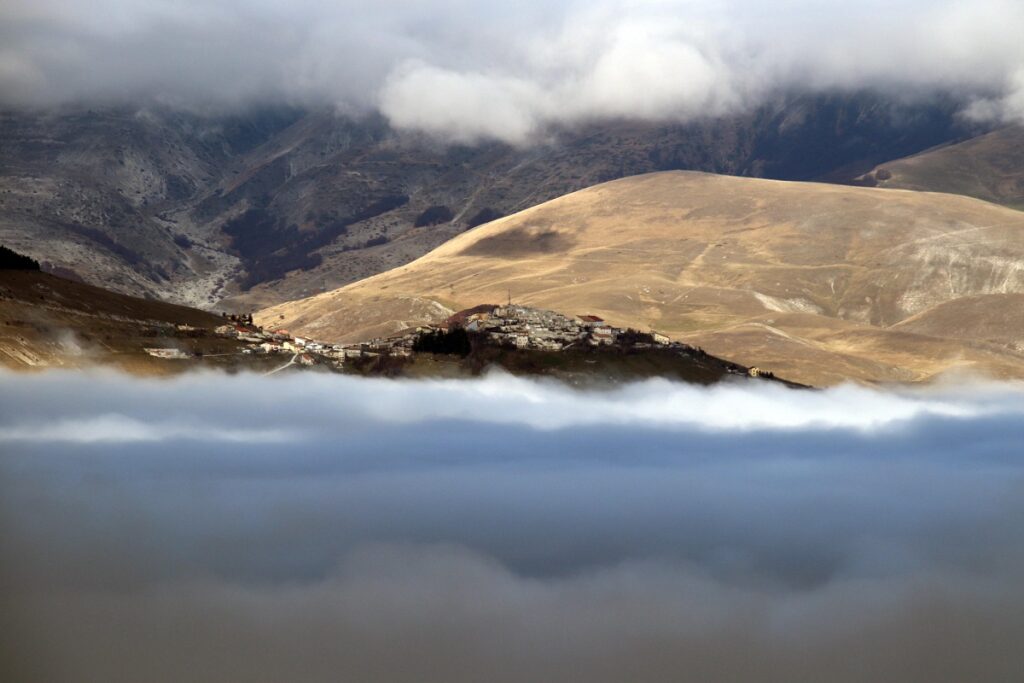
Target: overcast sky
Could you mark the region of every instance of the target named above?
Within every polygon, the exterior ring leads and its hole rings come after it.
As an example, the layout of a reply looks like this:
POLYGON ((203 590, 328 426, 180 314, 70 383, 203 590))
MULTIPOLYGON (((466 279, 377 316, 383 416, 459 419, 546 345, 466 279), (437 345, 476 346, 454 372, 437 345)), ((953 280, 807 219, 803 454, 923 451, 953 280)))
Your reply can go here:
POLYGON ((875 87, 901 93, 940 90, 968 97, 972 115, 1007 119, 1024 117, 1024 3, 1014 0, 865 0, 843 3, 820 0, 526 0, 485 2, 469 0, 393 1, 225 0, 7 0, 0 5, 0 96, 6 104, 49 104, 87 99, 137 101, 154 98, 191 107, 234 105, 267 100, 337 105, 342 110, 380 109, 395 125, 467 140, 486 137, 524 142, 548 125, 617 116, 678 119, 741 110, 780 90, 875 87))
POLYGON ((893 393, 846 387, 815 393, 749 383, 703 389, 659 380, 596 393, 499 376, 480 381, 411 382, 300 375, 274 377, 195 375, 172 380, 141 380, 106 374, 52 373, 0 376, 0 671, 7 680, 89 683, 188 681, 567 681, 891 681, 931 683, 1017 680, 1024 661, 1024 460, 1024 386, 975 385, 893 393))

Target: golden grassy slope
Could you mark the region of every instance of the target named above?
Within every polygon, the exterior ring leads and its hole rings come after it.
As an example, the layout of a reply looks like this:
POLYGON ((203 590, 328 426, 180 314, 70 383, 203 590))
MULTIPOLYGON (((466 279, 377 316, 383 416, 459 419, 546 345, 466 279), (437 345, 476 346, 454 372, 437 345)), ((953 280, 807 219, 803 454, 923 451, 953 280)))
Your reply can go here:
POLYGON ((869 174, 877 180, 879 187, 962 194, 1024 210, 1024 126, 1014 125, 952 145, 941 147, 912 156, 883 164, 869 174))
POLYGON ((618 325, 656 329, 741 363, 760 366, 797 381, 826 385, 848 378, 864 381, 915 381, 952 368, 969 368, 1002 376, 1024 377, 1024 355, 1013 345, 1024 338, 1024 321, 997 339, 965 337, 961 329, 944 336, 945 320, 959 314, 942 306, 965 297, 974 297, 970 309, 980 325, 1001 315, 1006 302, 997 295, 1024 292, 1024 215, 1010 209, 959 196, 671 172, 632 177, 588 188, 466 232, 411 264, 318 296, 268 308, 256 320, 327 340, 358 340, 444 317, 451 311, 482 303, 504 301, 510 288, 514 301, 569 313, 595 313, 618 325))

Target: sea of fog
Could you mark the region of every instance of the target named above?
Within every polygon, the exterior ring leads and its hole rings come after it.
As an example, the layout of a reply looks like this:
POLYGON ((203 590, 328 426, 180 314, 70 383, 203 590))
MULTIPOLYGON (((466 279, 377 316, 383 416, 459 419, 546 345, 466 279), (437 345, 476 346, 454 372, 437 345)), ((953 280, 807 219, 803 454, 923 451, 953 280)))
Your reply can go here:
POLYGON ((270 377, 199 374, 152 381, 112 373, 0 374, 0 680, 56 683, 305 681, 639 681, 1020 682, 1024 663, 1024 385, 965 382, 914 390, 846 387, 811 392, 749 382, 702 388, 656 380, 590 392, 497 374, 474 381, 391 381, 308 374, 270 377))

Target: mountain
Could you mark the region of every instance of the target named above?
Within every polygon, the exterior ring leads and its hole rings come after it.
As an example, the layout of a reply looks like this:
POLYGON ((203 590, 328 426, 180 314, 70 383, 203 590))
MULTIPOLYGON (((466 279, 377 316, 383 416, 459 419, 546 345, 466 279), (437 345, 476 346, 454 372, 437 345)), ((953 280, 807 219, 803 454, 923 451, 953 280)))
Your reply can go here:
POLYGON ((0 114, 0 240, 43 261, 46 269, 126 293, 206 307, 253 308, 328 290, 407 263, 469 228, 599 182, 646 172, 683 169, 768 178, 848 180, 886 161, 970 135, 956 116, 960 103, 944 100, 899 103, 866 93, 781 98, 744 114, 677 124, 607 121, 569 130, 553 130, 535 145, 520 148, 502 144, 448 145, 391 129, 380 116, 344 116, 332 111, 262 108, 225 115, 200 115, 160 107, 18 112, 0 114))
POLYGON ((192 199, 229 173, 232 161, 295 120, 292 111, 255 111, 244 117, 221 117, 217 119, 161 109, 120 108, 100 110, 67 110, 40 112, 7 112, 0 114, 0 241, 41 261, 45 269, 125 293, 197 304, 211 304, 210 291, 239 270, 238 259, 225 250, 218 235, 193 231, 177 215, 192 199))
POLYGON ((412 263, 325 294, 261 310, 256 320, 330 340, 355 340, 378 336, 419 323, 440 320, 455 310, 510 297, 517 303, 577 314, 592 313, 622 327, 653 328, 724 358, 815 386, 851 379, 872 382, 924 380, 955 367, 1011 377, 1024 377, 1024 322, 1006 314, 1007 295, 1024 294, 1024 213, 962 196, 798 182, 786 182, 682 172, 665 172, 617 180, 576 192, 466 232, 412 263), (971 310, 970 328, 954 324, 962 307, 971 310))
POLYGON ((905 158, 885 163, 861 178, 867 184, 880 187, 952 193, 970 196, 1018 209, 1024 210, 1024 126, 1012 125, 954 144, 946 145, 905 158))

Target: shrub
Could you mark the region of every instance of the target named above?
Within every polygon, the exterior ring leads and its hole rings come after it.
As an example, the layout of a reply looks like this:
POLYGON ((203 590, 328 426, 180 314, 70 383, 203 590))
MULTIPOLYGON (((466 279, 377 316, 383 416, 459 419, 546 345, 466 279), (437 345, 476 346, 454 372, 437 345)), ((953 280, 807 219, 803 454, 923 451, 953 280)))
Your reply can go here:
POLYGON ((469 355, 472 349, 468 333, 462 328, 455 328, 449 331, 437 330, 419 334, 414 342, 413 351, 420 352, 453 355, 464 357, 469 355))
POLYGON ((617 337, 617 342, 623 346, 630 346, 641 343, 654 344, 654 339, 652 334, 639 331, 635 329, 630 328, 620 332, 617 337))
POLYGON ((449 222, 454 219, 454 215, 451 209, 443 205, 435 205, 424 210, 417 218, 414 223, 414 227, 422 227, 440 224, 449 222))
POLYGON ((467 229, 470 229, 497 219, 503 217, 502 213, 494 209, 488 207, 482 209, 467 222, 467 229))

